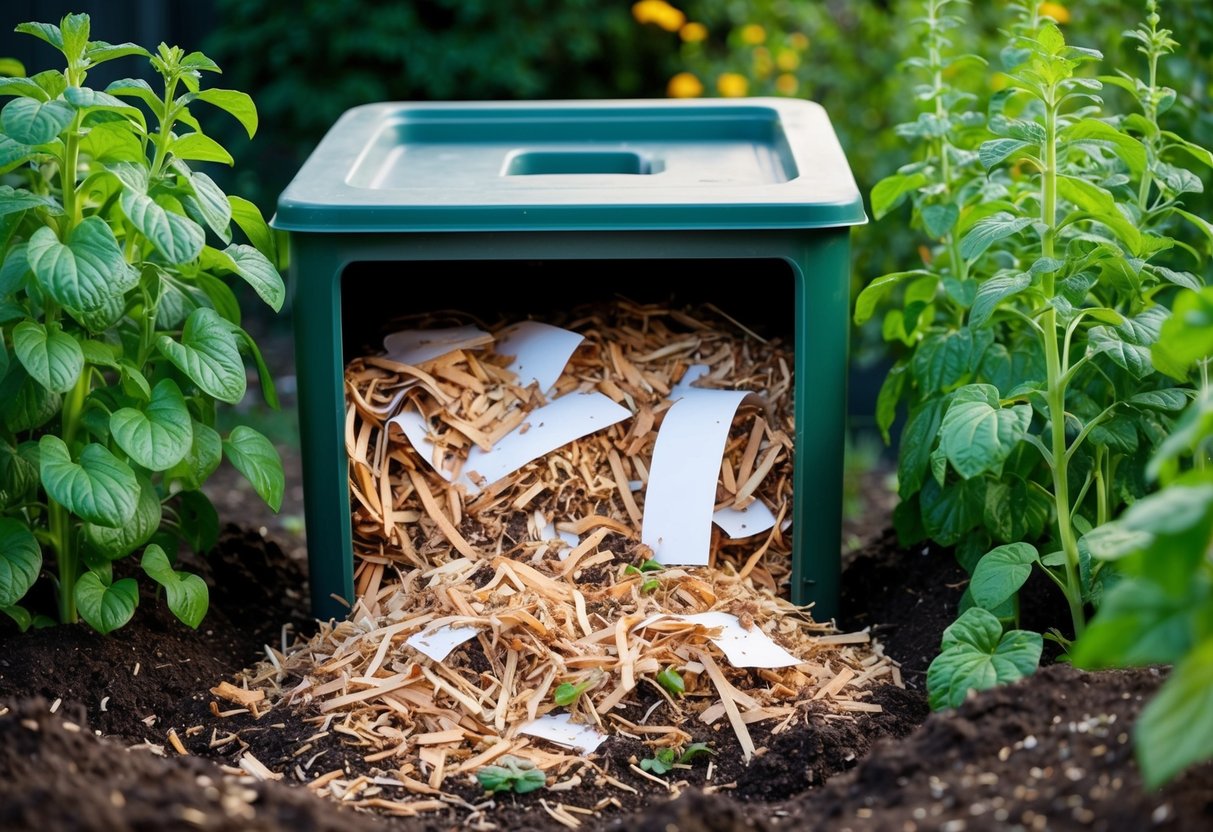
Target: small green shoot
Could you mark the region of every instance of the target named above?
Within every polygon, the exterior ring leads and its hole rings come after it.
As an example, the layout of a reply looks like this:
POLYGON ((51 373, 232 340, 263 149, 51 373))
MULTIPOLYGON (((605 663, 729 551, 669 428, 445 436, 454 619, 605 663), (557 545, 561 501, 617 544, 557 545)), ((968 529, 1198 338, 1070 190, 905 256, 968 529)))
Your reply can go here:
POLYGON ((685 683, 682 677, 675 668, 671 666, 663 669, 657 674, 656 678, 659 684, 667 691, 675 696, 682 696, 685 692, 685 683))
POLYGON ((703 754, 716 754, 704 742, 691 744, 680 753, 673 748, 664 748, 659 750, 654 757, 641 760, 640 765, 641 769, 652 774, 663 775, 668 773, 678 766, 687 766, 694 758, 703 754))
POLYGON ((476 772, 477 780, 486 791, 493 793, 511 791, 517 794, 524 794, 538 789, 546 785, 546 775, 527 759, 511 755, 505 755, 499 759, 497 764, 483 767, 476 772))
POLYGON ((582 694, 599 684, 603 677, 602 671, 595 670, 585 681, 579 683, 565 682, 556 687, 553 696, 554 702, 559 706, 568 707, 574 704, 582 694))

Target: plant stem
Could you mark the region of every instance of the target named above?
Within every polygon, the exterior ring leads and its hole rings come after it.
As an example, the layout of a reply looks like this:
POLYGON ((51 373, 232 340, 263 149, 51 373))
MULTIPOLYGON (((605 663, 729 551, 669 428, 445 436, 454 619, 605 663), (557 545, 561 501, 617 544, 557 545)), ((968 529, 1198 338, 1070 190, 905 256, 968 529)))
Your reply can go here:
MULTIPOLYGON (((77 615, 74 592, 79 570, 76 531, 69 511, 48 495, 50 530, 56 555, 59 577, 59 610, 61 623, 76 623, 77 615)), ((87 365, 82 371, 75 385, 64 399, 62 414, 62 439, 70 447, 75 435, 78 431, 85 400, 91 386, 91 373, 87 365)))
MULTIPOLYGON (((1081 635, 1085 628, 1085 614, 1083 608, 1077 543, 1072 526, 1068 476, 1064 377, 1067 368, 1062 366, 1058 342, 1058 322, 1055 308, 1050 306, 1042 317, 1047 383, 1047 400, 1051 431, 1053 494, 1060 541, 1065 556, 1066 594, 1076 637, 1081 635)), ((1043 257, 1054 257, 1054 240, 1056 232, 1057 138, 1057 108, 1054 89, 1050 89, 1046 109, 1045 169, 1042 175, 1042 219, 1045 229, 1042 239, 1043 257)), ((1046 296, 1051 297, 1055 290, 1053 274, 1046 274, 1043 279, 1046 296)))

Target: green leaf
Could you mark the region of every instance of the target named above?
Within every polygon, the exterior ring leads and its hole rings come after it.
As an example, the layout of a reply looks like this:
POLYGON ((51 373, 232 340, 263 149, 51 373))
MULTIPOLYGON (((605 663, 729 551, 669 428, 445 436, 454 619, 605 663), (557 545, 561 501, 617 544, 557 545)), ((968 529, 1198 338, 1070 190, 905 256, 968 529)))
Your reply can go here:
POLYGON ((229 242, 231 238, 230 225, 232 218, 231 207, 226 195, 212 179, 204 173, 191 171, 182 163, 177 163, 174 167, 185 176, 194 195, 193 199, 186 198, 182 201, 188 212, 192 209, 197 213, 193 214, 195 220, 205 224, 219 237, 225 242, 229 242))
POLYGON ((199 132, 190 132, 174 140, 169 146, 169 150, 180 159, 213 162, 229 165, 233 165, 234 161, 229 152, 215 140, 199 132))
POLYGON ((94 90, 90 88, 68 87, 64 94, 65 99, 77 110, 82 112, 86 111, 103 110, 116 112, 143 125, 145 121, 143 114, 138 108, 120 99, 105 92, 94 90))
POLYGON ((116 444, 137 464, 152 471, 164 471, 179 463, 190 449, 193 441, 191 420, 183 395, 175 382, 170 379, 162 379, 153 389, 150 401, 140 408, 126 407, 115 411, 110 417, 110 430, 116 444))
POLYGON ((168 606, 177 618, 190 627, 196 629, 203 619, 207 611, 209 598, 206 584, 199 576, 173 569, 166 554, 160 546, 153 544, 147 547, 141 561, 142 570, 157 583, 165 588, 168 606))
POLYGON ((94 65, 121 57, 134 56, 150 57, 150 53, 142 47, 136 44, 128 42, 117 44, 111 44, 104 41, 95 40, 89 43, 85 53, 90 62, 94 65))
POLYGON ((31 615, 24 607, 15 604, 5 607, 0 607, 0 611, 9 617, 17 626, 20 632, 24 633, 29 630, 33 622, 31 615))
POLYGON ((123 558, 149 541, 159 528, 162 516, 161 503, 155 487, 145 476, 137 475, 139 491, 136 509, 130 522, 114 527, 85 523, 81 529, 83 541, 86 549, 101 559, 111 561, 123 558))
POLYGON ((19 24, 14 28, 16 32, 32 35, 42 40, 62 52, 64 47, 63 37, 59 27, 48 23, 27 22, 19 24))
POLYGON ((109 122, 91 127, 80 141, 80 152, 86 156, 101 163, 128 162, 140 162, 144 157, 144 149, 138 138, 129 125, 121 122, 109 122))
POLYGON ((224 251, 234 262, 237 274, 254 289, 260 298, 276 312, 280 311, 285 298, 285 286, 280 274, 274 265, 259 250, 252 246, 235 244, 227 247, 224 251))
POLYGON ((138 586, 133 578, 124 578, 107 586, 96 572, 89 570, 79 577, 75 590, 76 604, 81 617, 98 632, 105 635, 123 626, 131 620, 138 603, 138 586))
POLYGON ((73 462, 65 443, 55 435, 44 435, 39 442, 40 458, 40 474, 43 485, 50 497, 86 521, 106 526, 116 527, 130 522, 135 514, 139 496, 139 487, 134 473, 103 446, 96 444, 88 444, 79 455, 79 462, 73 462))
POLYGON ((174 264, 187 263, 198 257, 205 242, 205 233, 201 227, 187 217, 160 206, 152 197, 124 188, 120 199, 123 212, 131 222, 153 245, 158 252, 169 262, 174 264))
POLYGON ((36 538, 25 523, 11 518, 0 518, 0 607, 10 607, 18 603, 35 583, 42 568, 42 554, 36 538))
POLYGON ((166 480, 181 482, 187 490, 199 489, 219 465, 222 458, 222 439, 216 431, 203 423, 195 421, 192 424, 192 440, 189 449, 183 458, 165 473, 166 480))
POLYGON ((666 667, 657 673, 656 679, 661 686, 670 693, 675 696, 682 696, 685 692, 685 683, 682 677, 674 667, 666 667))
POLYGON ((39 483, 37 466, 22 453, 23 447, 14 447, 4 440, 0 440, 0 508, 9 508, 25 501, 39 483))
POLYGON ((26 145, 40 145, 52 141, 72 122, 76 111, 70 104, 61 100, 42 101, 27 97, 19 97, 8 102, 0 113, 4 131, 13 140, 26 145))
POLYGON ((164 106, 160 98, 146 81, 142 79, 129 79, 120 79, 110 83, 106 88, 107 93, 117 96, 128 96, 140 99, 158 118, 162 118, 164 106))
POLYGON ((1191 650, 1200 634, 1200 612, 1212 602, 1207 581, 1181 597, 1166 592, 1150 580, 1128 580, 1118 584, 1106 594, 1095 617, 1071 652, 1071 659, 1076 666, 1087 668, 1143 666, 1178 662, 1191 650))
POLYGON ((88 14, 66 14, 60 22, 60 29, 63 42, 63 50, 70 63, 74 64, 83 57, 87 46, 90 33, 90 19, 88 14))
POLYGON ((256 109, 251 97, 245 93, 233 90, 217 89, 207 89, 191 94, 192 99, 204 101, 225 111, 238 120, 245 129, 249 138, 253 138, 258 126, 258 119, 256 109))
POLYGON ((1135 394, 1128 399, 1126 403, 1140 408, 1174 413, 1182 411, 1191 401, 1191 391, 1184 388, 1165 388, 1135 394))
POLYGON ((989 320, 998 306, 1002 301, 1023 291, 1031 285, 1032 277, 1029 273, 997 275, 980 284, 977 290, 970 314, 970 326, 979 327, 989 320))
POLYGON ((974 478, 941 486, 933 479, 928 479, 919 494, 923 524, 928 535, 942 545, 947 546, 955 545, 968 533, 981 524, 984 513, 985 495, 987 484, 984 478, 974 478))
POLYGON ((63 306, 86 312, 98 311, 106 307, 109 300, 123 295, 138 283, 138 274, 124 259, 121 249, 108 224, 101 217, 91 216, 86 218, 74 229, 66 245, 60 243, 52 228, 44 226, 33 233, 28 242, 27 255, 31 268, 42 287, 63 306))
POLYGON ((902 272, 887 274, 875 279, 866 287, 862 290, 856 300, 854 319, 855 325, 861 325, 871 318, 877 306, 886 294, 902 281, 915 277, 929 276, 930 272, 922 270, 911 270, 902 272))
POLYGON ((921 489, 926 474, 930 454, 935 446, 946 401, 941 397, 934 397, 911 409, 901 435, 899 445, 899 465, 898 470, 899 494, 903 499, 921 489))
POLYGON ((274 384, 272 376, 257 344, 249 334, 241 329, 237 334, 247 353, 251 355, 257 368, 260 385, 264 401, 271 409, 280 410, 280 404, 274 384))
POLYGON ((158 350, 209 396, 231 404, 239 402, 245 394, 247 382, 235 335, 230 324, 222 319, 215 310, 204 307, 192 312, 186 321, 180 342, 173 340, 169 335, 162 335, 157 342, 158 350))
POLYGON ((36 429, 42 426, 59 413, 61 398, 60 394, 52 393, 29 377, 22 366, 11 367, 0 386, 0 410, 3 414, 5 424, 11 432, 21 432, 36 429))
POLYGON ((1018 542, 1000 546, 989 552, 979 561, 973 573, 969 589, 976 604, 988 610, 997 608, 1019 591, 1030 575, 1032 567, 1039 559, 1037 550, 1028 543, 1018 542))
POLYGON ((974 260, 987 250, 994 242, 1019 233, 1033 223, 1033 217, 1017 217, 1005 212, 1000 212, 978 221, 961 241, 960 254, 965 260, 974 260))
POLYGON ((39 101, 49 101, 49 95, 34 81, 26 77, 0 77, 0 95, 9 95, 25 97, 29 97, 39 101))
POLYGON ((226 456, 236 469, 241 472, 271 509, 276 512, 280 510, 285 486, 284 474, 278 453, 268 439, 254 429, 241 425, 233 429, 223 444, 226 456))
POLYGON ((567 707, 575 703, 585 691, 594 683, 590 681, 586 681, 576 685, 570 682, 561 683, 554 692, 553 699, 556 705, 563 707, 567 707))
POLYGON ((529 760, 512 755, 505 755, 498 760, 496 765, 482 767, 476 772, 476 776, 482 787, 490 792, 513 791, 518 794, 528 793, 543 787, 546 783, 546 776, 529 760))
POLYGON ((980 163, 987 171, 1020 151, 1034 146, 1032 142, 1009 138, 1000 138, 981 143, 978 151, 980 163))
POLYGON ((178 512, 181 522, 181 537, 199 554, 208 552, 217 544, 219 533, 219 522, 217 512, 207 496, 202 491, 183 491, 178 496, 178 512))
POLYGON ((8 185, 0 185, 0 217, 10 214, 35 208, 44 208, 57 215, 62 213, 62 209, 56 201, 51 197, 34 194, 26 190, 14 188, 8 185))
MULTIPOLYGON (((1034 540, 1042 535, 1052 509, 1052 501, 1046 492, 1020 477, 1004 473, 1002 480, 990 484, 987 490, 983 520, 986 527, 997 540, 1008 543, 1024 540, 1034 540)), ((987 546, 978 553, 979 557, 985 553, 987 546)))
POLYGON ((65 393, 74 387, 84 367, 84 358, 82 350, 76 339, 62 331, 56 323, 48 328, 34 321, 23 321, 14 328, 12 336, 14 353, 31 378, 52 392, 65 393))
POLYGON ((1137 721, 1135 732, 1135 745, 1139 762, 1147 788, 1158 788, 1190 765, 1213 757, 1213 638, 1208 638, 1183 661, 1177 665, 1154 699, 1146 705, 1137 721))
POLYGON ((1142 237, 1136 226, 1127 219, 1117 206, 1115 199, 1109 192, 1098 186, 1079 178, 1068 176, 1057 176, 1057 193, 1072 203, 1092 218, 1108 227, 1127 245, 1131 252, 1138 253, 1142 246, 1142 237))
POLYGON ((1032 416, 1031 405, 1018 405, 1008 408, 995 407, 983 401, 954 401, 942 421, 940 447, 953 467, 965 480, 987 472, 998 473, 1016 445, 1025 438, 1032 416))
POLYGON ((1206 287, 1197 292, 1182 292, 1177 296, 1173 305, 1173 314, 1165 320, 1160 328, 1157 340, 1151 347, 1151 361, 1157 369, 1174 378, 1186 381, 1193 363, 1213 354, 1213 287, 1206 287))
POLYGON ((938 239, 946 236, 953 228, 959 218, 959 210, 956 205, 952 204, 941 205, 937 204, 924 207, 920 212, 924 227, 930 236, 938 239))
POLYGON ((279 264, 277 249, 272 231, 264 219, 260 211, 254 203, 237 196, 228 196, 232 217, 254 247, 274 263, 279 264))
POLYGON ((1140 380, 1154 371, 1150 348, 1159 338, 1164 322, 1169 314, 1165 307, 1155 306, 1145 310, 1134 318, 1126 318, 1124 322, 1114 327, 1108 326, 1092 327, 1088 333, 1088 349, 1094 354, 1106 354, 1116 364, 1140 380))
POLYGON ((911 370, 922 394, 953 390, 971 379, 974 362, 974 335, 969 329, 933 335, 920 342, 911 360, 911 370))
POLYGON ((884 178, 873 187, 870 197, 872 210, 876 220, 879 220, 903 202, 907 195, 926 185, 928 181, 923 172, 905 175, 895 175, 884 178))
POLYGON ((1031 674, 1038 665, 1043 645, 1041 634, 1020 630, 1012 630, 1003 635, 1001 622, 990 612, 979 607, 968 610, 943 632, 942 653, 932 662, 928 670, 927 681, 930 706, 937 710, 961 705, 970 690, 982 690, 1016 681, 1031 674))
POLYGON ((875 409, 876 421, 886 445, 891 444, 890 429, 896 417, 896 410, 903 393, 908 376, 908 368, 904 360, 898 360, 886 375, 877 397, 875 409))
MULTIPOLYGON (((34 150, 30 147, 15 141, 0 133, 0 175, 10 172, 21 165, 33 156, 34 150)), ((13 210, 3 210, 0 215, 5 215, 16 212, 13 210)))
POLYGON ((1060 137, 1063 143, 1089 147, 1097 147, 1110 151, 1121 160, 1135 177, 1140 176, 1147 166, 1147 151, 1142 143, 1105 122, 1090 118, 1077 121, 1062 132, 1060 137))

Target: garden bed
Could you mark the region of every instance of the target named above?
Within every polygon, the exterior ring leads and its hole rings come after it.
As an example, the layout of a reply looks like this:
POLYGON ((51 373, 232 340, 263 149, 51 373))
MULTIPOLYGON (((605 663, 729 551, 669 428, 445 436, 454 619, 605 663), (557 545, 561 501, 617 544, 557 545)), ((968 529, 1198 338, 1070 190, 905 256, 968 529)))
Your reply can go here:
MULTIPOLYGON (((211 708, 233 708, 208 690, 263 654, 262 643, 280 643, 282 623, 304 628, 301 570, 274 542, 230 528, 208 568, 216 587, 211 614, 200 631, 187 630, 154 604, 125 629, 104 639, 79 627, 51 629, 21 636, 4 629, 5 658, 0 664, 0 697, 8 709, 0 719, 0 829, 122 829, 157 828, 172 818, 199 829, 442 829, 484 822, 503 828, 563 828, 539 803, 587 806, 616 797, 595 816, 578 815, 584 828, 697 829, 836 828, 845 829, 983 828, 1019 823, 1025 828, 1088 826, 1107 829, 1198 828, 1213 816, 1213 765, 1199 766, 1158 794, 1143 794, 1128 740, 1132 720, 1162 678, 1155 670, 1085 674, 1056 665, 1014 687, 982 693, 957 711, 928 717, 922 688, 926 665, 963 589, 962 575, 943 552, 900 551, 890 535, 877 536, 851 556, 844 576, 843 626, 867 627, 901 663, 907 691, 886 685, 873 693, 885 712, 840 721, 821 714, 773 739, 755 729, 755 742, 769 749, 747 768, 725 761, 738 757, 726 726, 718 735, 719 764, 706 791, 698 765, 673 802, 665 788, 633 776, 634 795, 613 788, 499 797, 489 806, 471 782, 457 792, 468 804, 408 819, 347 809, 313 796, 291 773, 298 760, 323 752, 324 767, 366 770, 361 751, 333 733, 295 755, 315 729, 303 713, 278 708, 259 721, 248 715, 216 717, 211 708), (235 771, 246 751, 284 779, 265 782, 235 771), (170 730, 189 754, 174 751, 170 730)), ((616 738, 602 747, 602 758, 619 766, 644 751, 616 738)))

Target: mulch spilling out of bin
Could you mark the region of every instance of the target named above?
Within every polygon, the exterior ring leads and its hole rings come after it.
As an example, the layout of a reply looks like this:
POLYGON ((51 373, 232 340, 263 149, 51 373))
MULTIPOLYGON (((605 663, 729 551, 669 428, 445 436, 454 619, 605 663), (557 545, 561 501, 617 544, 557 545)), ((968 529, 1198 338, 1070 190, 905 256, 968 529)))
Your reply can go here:
MULTIPOLYGON (((653 778, 677 788, 679 769, 660 779, 637 764, 592 752, 601 741, 643 742, 650 753, 689 746, 702 725, 727 726, 745 762, 766 750, 754 742, 751 725, 768 741, 822 713, 844 720, 882 710, 869 696, 879 682, 901 684, 899 668, 866 633, 840 633, 779 596, 790 569, 792 358, 778 343, 765 342, 719 316, 619 302, 571 319, 566 328, 585 337, 551 389, 521 383, 491 338, 407 366, 382 355, 357 359, 347 369, 347 422, 358 597, 350 616, 243 674, 240 687, 214 691, 260 715, 285 706, 314 708, 317 736, 339 733, 361 749, 367 770, 331 769, 302 752, 292 775, 319 792, 354 805, 406 816, 468 803, 460 794, 478 770, 512 755, 544 771, 549 794, 541 803, 554 820, 572 828, 604 805, 581 805, 582 784, 634 791, 620 776, 653 778), (713 527, 707 567, 653 566, 653 550, 639 541, 655 441, 679 384, 693 366, 700 374, 695 386, 757 391, 766 403, 739 408, 728 437, 716 491, 716 509, 746 509, 760 500, 775 521, 760 534, 734 539, 713 527), (462 470, 477 446, 487 451, 553 400, 594 390, 627 410, 630 417, 557 448, 493 483, 462 470), (409 407, 424 415, 429 459, 389 421, 409 407)), ((727 761, 700 758, 710 788, 729 786, 712 777, 727 761)))

